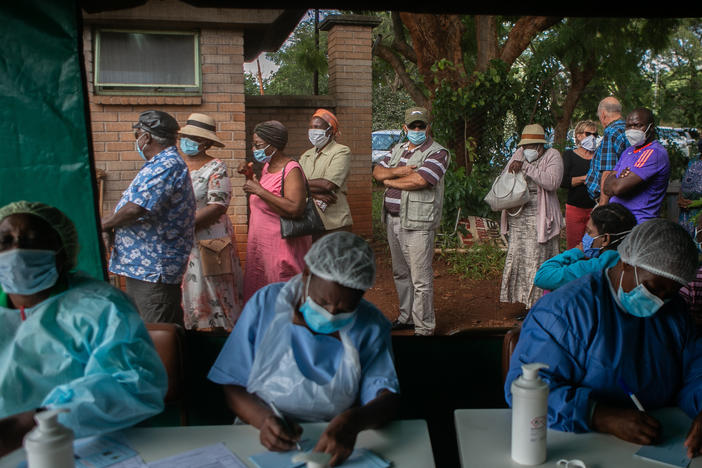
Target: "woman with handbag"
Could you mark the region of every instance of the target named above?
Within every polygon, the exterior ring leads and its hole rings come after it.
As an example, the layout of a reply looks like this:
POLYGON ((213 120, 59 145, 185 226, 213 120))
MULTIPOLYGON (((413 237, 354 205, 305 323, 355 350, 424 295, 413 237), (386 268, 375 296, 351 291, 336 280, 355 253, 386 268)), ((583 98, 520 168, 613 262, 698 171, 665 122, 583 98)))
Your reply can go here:
POLYGON ((234 241, 234 230, 227 212, 231 197, 231 189, 226 164, 222 161, 208 155, 207 150, 213 146, 224 147, 222 141, 217 137, 215 121, 207 115, 194 113, 190 115, 185 126, 180 129, 180 150, 189 169, 197 206, 195 217, 195 241, 182 282, 182 296, 185 325, 186 329, 231 331, 243 308, 243 276, 234 241))
POLYGON ((534 285, 535 273, 543 262, 559 253, 559 235, 564 223, 557 194, 563 174, 563 163, 560 153, 553 148, 545 149, 546 142, 543 127, 537 124, 524 126, 518 148, 502 172, 523 173, 526 179, 529 195, 528 201, 519 208, 501 211, 501 233, 508 236, 508 249, 502 279, 500 297, 500 302, 519 302, 525 304, 528 310, 543 294, 543 290, 534 285))
MULTIPOLYGON (((296 219, 303 220, 307 205, 307 188, 305 176, 299 164, 283 153, 288 139, 287 127, 277 121, 266 121, 255 126, 253 137, 253 156, 256 161, 263 164, 260 181, 255 175, 248 178, 243 188, 249 196, 250 215, 249 220, 246 264, 244 282, 244 299, 245 303, 260 288, 270 283, 286 281, 303 271, 304 265, 304 256, 309 249, 312 241, 310 235, 299 235, 285 233, 286 238, 281 231, 281 223, 286 230, 296 219)), ((238 172, 245 172, 245 168, 250 164, 242 163, 238 172)))
POLYGON ((311 235, 314 241, 323 235, 339 230, 351 231, 352 221, 351 211, 347 199, 347 181, 351 165, 351 159, 350 148, 337 142, 336 137, 339 133, 339 121, 333 113, 325 109, 318 109, 311 118, 308 133, 309 139, 313 147, 304 152, 299 160, 300 164, 309 180, 310 194, 314 199, 315 207, 323 222, 325 229, 311 235))

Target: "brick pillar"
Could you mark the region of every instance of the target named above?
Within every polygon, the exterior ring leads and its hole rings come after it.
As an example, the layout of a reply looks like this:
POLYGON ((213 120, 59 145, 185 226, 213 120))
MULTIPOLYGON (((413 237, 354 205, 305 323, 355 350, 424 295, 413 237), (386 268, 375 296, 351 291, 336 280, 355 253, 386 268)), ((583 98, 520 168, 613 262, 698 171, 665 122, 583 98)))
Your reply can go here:
POLYGON ((372 235, 372 196, 371 161, 372 105, 372 28, 381 23, 380 18, 356 15, 333 15, 327 17, 320 25, 320 30, 328 32, 329 93, 336 99, 336 107, 335 112, 340 122, 341 134, 337 141, 351 148, 352 162, 351 172, 348 180, 348 197, 353 219, 353 232, 368 238, 372 235))

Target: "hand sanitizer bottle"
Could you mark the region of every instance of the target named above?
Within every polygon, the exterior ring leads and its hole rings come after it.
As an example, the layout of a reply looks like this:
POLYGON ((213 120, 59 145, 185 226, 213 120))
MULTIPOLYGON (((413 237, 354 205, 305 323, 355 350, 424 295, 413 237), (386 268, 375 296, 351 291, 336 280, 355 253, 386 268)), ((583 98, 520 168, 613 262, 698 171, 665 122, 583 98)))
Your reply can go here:
POLYGON ((72 430, 58 423, 58 414, 62 412, 68 412, 67 408, 66 409, 48 410, 37 413, 34 417, 37 423, 35 428, 25 436, 23 443, 27 454, 28 468, 75 468, 75 461, 73 449, 73 443, 74 435, 72 430))
POLYGON ((512 426, 511 455, 513 460, 524 465, 536 465, 545 462, 546 456, 548 397, 548 385, 538 375, 538 370, 549 366, 541 363, 529 363, 522 365, 522 376, 512 382, 511 386, 512 400, 512 426))

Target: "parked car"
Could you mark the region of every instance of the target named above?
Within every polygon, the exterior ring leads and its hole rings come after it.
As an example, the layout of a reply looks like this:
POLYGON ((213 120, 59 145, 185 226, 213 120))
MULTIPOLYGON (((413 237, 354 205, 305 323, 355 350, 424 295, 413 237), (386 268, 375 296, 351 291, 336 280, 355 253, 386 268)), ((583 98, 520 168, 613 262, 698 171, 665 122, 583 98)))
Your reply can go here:
POLYGON ((658 140, 667 148, 674 146, 678 148, 686 158, 690 157, 692 150, 692 154, 696 154, 696 140, 693 135, 694 129, 667 127, 662 127, 657 127, 658 140))
POLYGON ((405 135, 402 130, 381 130, 372 132, 372 165, 375 165, 379 163, 388 155, 389 155, 393 147, 404 139, 405 135))

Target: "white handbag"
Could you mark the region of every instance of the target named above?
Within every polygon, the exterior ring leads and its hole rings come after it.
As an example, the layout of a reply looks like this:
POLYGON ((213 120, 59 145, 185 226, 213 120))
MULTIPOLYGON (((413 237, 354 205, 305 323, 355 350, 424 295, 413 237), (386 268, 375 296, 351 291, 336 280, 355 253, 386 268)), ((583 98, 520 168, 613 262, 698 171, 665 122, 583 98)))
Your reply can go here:
POLYGON ((490 190, 483 200, 490 205, 492 211, 499 211, 514 208, 521 207, 529 201, 529 195, 526 178, 522 172, 513 173, 506 170, 496 178, 490 190))

